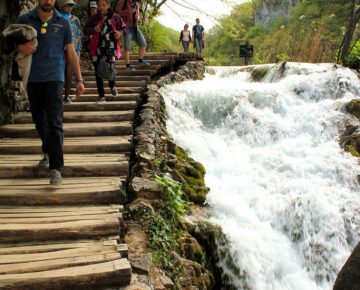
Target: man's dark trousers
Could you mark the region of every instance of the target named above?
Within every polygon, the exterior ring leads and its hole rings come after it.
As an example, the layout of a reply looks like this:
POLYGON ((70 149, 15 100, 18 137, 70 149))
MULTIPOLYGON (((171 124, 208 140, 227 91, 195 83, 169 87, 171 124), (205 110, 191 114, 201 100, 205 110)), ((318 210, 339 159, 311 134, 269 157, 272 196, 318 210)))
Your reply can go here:
POLYGON ((42 141, 42 151, 49 156, 49 170, 56 169, 61 171, 64 165, 63 152, 64 133, 63 130, 63 91, 64 83, 60 81, 49 81, 51 82, 37 83, 29 83, 27 88, 33 122, 35 123, 36 129, 42 141))

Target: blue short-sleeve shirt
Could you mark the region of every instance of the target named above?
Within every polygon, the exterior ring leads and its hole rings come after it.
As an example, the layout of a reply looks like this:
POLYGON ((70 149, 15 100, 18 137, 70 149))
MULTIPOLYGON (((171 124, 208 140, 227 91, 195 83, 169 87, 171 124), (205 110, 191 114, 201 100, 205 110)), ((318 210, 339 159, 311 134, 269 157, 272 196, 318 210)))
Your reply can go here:
POLYGON ((64 47, 68 44, 73 42, 71 31, 71 26, 69 20, 64 17, 55 9, 53 17, 47 22, 46 30, 45 34, 40 32, 43 22, 38 15, 38 8, 35 9, 19 17, 18 23, 30 25, 36 29, 38 34, 37 41, 38 39, 38 45, 37 50, 33 55, 29 79, 29 83, 35 83, 53 81, 60 81, 64 82, 65 56, 64 47))

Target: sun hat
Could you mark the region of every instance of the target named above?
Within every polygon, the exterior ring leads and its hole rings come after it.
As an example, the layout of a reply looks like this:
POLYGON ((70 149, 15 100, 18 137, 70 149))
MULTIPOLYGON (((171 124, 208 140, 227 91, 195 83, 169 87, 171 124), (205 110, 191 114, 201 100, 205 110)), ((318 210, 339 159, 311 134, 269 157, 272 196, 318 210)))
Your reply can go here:
POLYGON ((96 1, 90 1, 89 3, 89 7, 92 8, 97 8, 97 4, 96 1))
POLYGON ((75 4, 77 3, 72 0, 63 0, 62 5, 63 8, 64 6, 69 4, 72 5, 77 5, 75 4))

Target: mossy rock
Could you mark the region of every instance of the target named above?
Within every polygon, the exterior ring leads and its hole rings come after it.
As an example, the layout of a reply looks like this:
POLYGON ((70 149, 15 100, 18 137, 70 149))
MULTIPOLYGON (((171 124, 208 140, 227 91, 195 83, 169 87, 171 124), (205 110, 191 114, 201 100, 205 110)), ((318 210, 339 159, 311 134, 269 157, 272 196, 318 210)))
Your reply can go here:
POLYGON ((356 117, 360 120, 360 99, 354 99, 346 105, 346 107, 347 111, 356 117))
POLYGON ((174 172, 177 178, 182 184, 184 192, 188 200, 194 203, 199 205, 203 205, 206 199, 206 196, 209 190, 205 184, 204 178, 206 171, 204 167, 201 163, 197 162, 188 156, 186 152, 181 148, 177 147, 175 151, 177 158, 174 168, 174 172))
POLYGON ((253 81, 258 82, 262 80, 264 78, 268 71, 269 67, 265 66, 257 66, 259 67, 255 67, 251 72, 251 76, 253 81))
POLYGON ((360 154, 358 150, 352 145, 346 145, 345 150, 351 153, 352 155, 356 157, 360 157, 360 154))

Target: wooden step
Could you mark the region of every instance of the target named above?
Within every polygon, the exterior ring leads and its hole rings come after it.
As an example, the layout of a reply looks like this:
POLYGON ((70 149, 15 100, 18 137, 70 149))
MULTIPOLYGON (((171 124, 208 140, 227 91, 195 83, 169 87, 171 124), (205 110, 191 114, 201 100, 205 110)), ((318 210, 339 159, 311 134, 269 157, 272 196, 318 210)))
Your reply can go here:
MULTIPOLYGON (((24 207, 18 206, 12 207, 6 206, 0 206, 0 215, 6 215, 0 223, 0 243, 7 243, 54 240, 83 239, 110 236, 119 234, 121 217, 111 205, 107 208, 103 206, 98 209, 94 206, 88 208, 87 206, 67 207, 56 207, 52 206, 46 207, 24 207), (103 210, 103 214, 99 214, 99 210, 103 210), (112 210, 116 212, 105 212, 112 210), (25 217, 27 220, 23 221, 25 217)), ((0 263, 7 257, 0 255, 0 263)), ((12 261, 16 262, 13 257, 12 261)))
MULTIPOLYGON (((119 87, 116 85, 115 85, 118 91, 118 93, 122 94, 135 93, 142 93, 144 89, 144 86, 128 87, 119 87)), ((86 89, 84 94, 95 94, 97 93, 97 89, 96 86, 90 87, 86 87, 86 83, 85 85, 86 89)), ((110 94, 111 92, 109 87, 107 86, 105 86, 104 90, 105 94, 110 94)))
MULTIPOLYGON (((151 65, 162 65, 167 64, 172 60, 168 58, 154 59, 150 59, 148 58, 144 60, 148 61, 151 65)), ((138 59, 131 59, 130 62, 133 66, 144 66, 144 65, 138 62, 138 59)), ((119 66, 125 66, 125 60, 117 60, 115 63, 116 67, 119 66)))
POLYGON ((46 290, 50 289, 54 290, 59 289, 100 289, 106 286, 107 287, 124 286, 130 284, 131 276, 131 266, 127 259, 115 259, 117 260, 91 264, 82 266, 68 267, 61 269, 15 274, 10 274, 0 275, 0 289, 29 289, 46 290))
POLYGON ((137 106, 136 102, 134 101, 111 101, 102 103, 90 102, 82 102, 76 103, 76 102, 64 105, 64 112, 75 111, 112 111, 131 110, 135 110, 137 106))
MULTIPOLYGON (((129 110, 127 111, 108 111, 105 113, 102 111, 68 111, 64 113, 64 123, 87 122, 115 122, 128 121, 132 122, 134 118, 134 110, 129 110)), ((30 112, 22 112, 13 116, 13 123, 18 124, 32 123, 32 118, 30 112)), ((97 95, 91 95, 78 97, 73 102, 89 102, 97 97, 97 95)), ((138 94, 134 94, 134 97, 138 96, 138 94)), ((113 96, 110 97, 114 98, 113 96)))
MULTIPOLYGON (((102 123, 99 122, 95 123, 65 123, 64 126, 65 137, 76 137, 95 136, 128 135, 132 135, 132 124, 129 122, 112 122, 102 123)), ((35 138, 38 136, 33 124, 13 124, 0 127, 0 138, 14 138, 18 137, 23 138, 35 138)))
MULTIPOLYGON (((157 73, 157 69, 151 68, 153 69, 146 69, 128 70, 118 70, 117 72, 117 76, 152 76, 157 73)), ((82 71, 82 76, 94 76, 95 74, 93 70, 86 70, 82 71)))
MULTIPOLYGON (((114 96, 110 94, 105 94, 105 95, 107 102, 113 102, 128 101, 132 101, 139 102, 140 100, 140 93, 131 93, 127 94, 119 94, 116 96, 114 96)), ((92 94, 88 93, 81 96, 76 96, 73 94, 70 95, 71 98, 76 97, 71 101, 74 102, 96 102, 98 97, 98 93, 92 94)))
POLYGON ((116 203, 123 204, 126 200, 126 196, 124 196, 124 184, 127 177, 92 177, 64 178, 62 184, 57 186, 50 185, 48 179, 0 179, 0 205, 19 205, 23 206, 40 205, 103 205, 116 203))
MULTIPOLYGON (((127 176, 129 171, 128 157, 123 154, 115 153, 117 154, 64 154, 65 164, 63 170, 63 177, 74 177, 97 176, 127 176)), ((11 178, 44 178, 48 176, 48 169, 44 167, 39 167, 38 164, 40 157, 39 155, 0 155, 0 178, 10 179, 11 178)))
MULTIPOLYGON (((131 150, 132 136, 95 136, 93 137, 69 137, 64 140, 64 154, 77 153, 105 153, 128 152, 131 150)), ((0 154, 41 154, 41 142, 39 138, 5 138, 0 140, 0 154)))
POLYGON ((127 257, 128 249, 126 244, 119 244, 114 240, 101 241, 82 240, 73 242, 63 241, 59 243, 47 243, 43 244, 33 243, 29 243, 25 246, 20 246, 0 247, 0 274, 15 274, 37 272, 69 267, 74 266, 79 266, 93 264, 121 259, 123 257, 127 257))
MULTIPOLYGON (((151 77, 149 76, 140 76, 142 75, 136 76, 127 76, 117 75, 115 80, 118 81, 147 81, 147 82, 151 80, 151 77)), ((95 81, 95 76, 93 72, 93 75, 83 76, 83 78, 86 84, 89 81, 95 81)))
MULTIPOLYGON (((131 88, 136 87, 145 87, 147 82, 144 80, 140 80, 138 81, 117 81, 115 82, 115 86, 120 90, 127 87, 131 88)), ((96 88, 96 83, 94 79, 94 81, 87 80, 85 83, 86 90, 85 92, 90 88, 96 88)), ((106 90, 106 85, 105 88, 106 90)))

